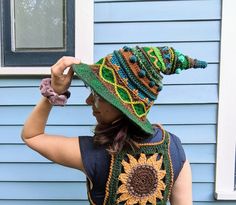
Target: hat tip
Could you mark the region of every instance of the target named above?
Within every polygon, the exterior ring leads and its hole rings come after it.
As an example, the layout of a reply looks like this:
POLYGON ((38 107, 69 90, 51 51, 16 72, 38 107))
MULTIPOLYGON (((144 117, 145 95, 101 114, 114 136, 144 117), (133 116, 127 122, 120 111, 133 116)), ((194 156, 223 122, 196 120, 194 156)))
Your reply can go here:
POLYGON ((206 61, 203 61, 197 60, 196 59, 194 68, 203 68, 203 69, 207 67, 207 65, 208 65, 206 61))

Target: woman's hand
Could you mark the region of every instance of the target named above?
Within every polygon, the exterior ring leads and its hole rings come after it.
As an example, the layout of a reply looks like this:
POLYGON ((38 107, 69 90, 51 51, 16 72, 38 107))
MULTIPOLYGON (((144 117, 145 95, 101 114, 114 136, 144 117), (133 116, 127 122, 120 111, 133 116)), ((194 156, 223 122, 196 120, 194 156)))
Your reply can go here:
POLYGON ((51 68, 51 85, 54 91, 58 94, 62 94, 66 92, 70 86, 73 76, 74 73, 72 67, 70 67, 74 64, 79 64, 80 62, 81 61, 73 57, 66 56, 59 59, 56 64, 54 64, 51 68), (66 75, 64 72, 68 67, 69 69, 69 70, 66 75))

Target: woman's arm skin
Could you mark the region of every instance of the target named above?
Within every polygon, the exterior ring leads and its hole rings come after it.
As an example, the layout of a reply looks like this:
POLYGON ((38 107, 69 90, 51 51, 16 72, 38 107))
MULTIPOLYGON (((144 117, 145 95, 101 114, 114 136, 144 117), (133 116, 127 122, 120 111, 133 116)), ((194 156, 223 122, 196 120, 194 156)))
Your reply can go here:
POLYGON ((174 184, 172 189, 172 193, 170 199, 171 205, 192 205, 192 183, 191 168, 189 162, 186 160, 180 173, 177 179, 174 184))
MULTIPOLYGON (((83 165, 81 157, 80 149, 78 141, 78 137, 67 137, 56 135, 50 135, 45 133, 45 128, 48 117, 52 108, 52 106, 47 99, 43 97, 39 103, 35 107, 25 123, 22 132, 22 138, 27 145, 47 158, 52 161, 63 165, 79 169, 83 171, 83 165)), ((72 57, 62 57, 56 64, 52 66, 51 70, 52 86, 55 92, 61 94, 65 92, 69 87, 73 76, 73 71, 71 68, 66 75, 63 75, 64 70, 68 67, 75 63, 80 63, 80 61, 72 57)))

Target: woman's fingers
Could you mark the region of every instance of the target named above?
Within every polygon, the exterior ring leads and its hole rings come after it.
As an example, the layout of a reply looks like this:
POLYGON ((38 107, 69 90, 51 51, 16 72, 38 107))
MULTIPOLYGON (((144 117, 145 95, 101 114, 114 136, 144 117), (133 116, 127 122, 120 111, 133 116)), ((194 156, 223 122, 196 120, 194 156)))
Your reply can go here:
POLYGON ((51 68, 51 83, 52 87, 57 94, 61 94, 65 92, 69 87, 71 83, 73 76, 73 70, 71 66, 74 64, 79 64, 80 62, 81 61, 73 57, 62 57, 62 58, 58 60, 56 64, 54 64, 51 68), (69 68, 68 72, 65 74, 64 75, 64 71, 68 68, 69 68))
POLYGON ((57 61, 58 62, 51 67, 51 72, 53 76, 58 77, 62 77, 65 70, 69 67, 71 67, 71 65, 75 64, 79 64, 81 61, 73 57, 67 56, 65 56, 63 57, 57 61))

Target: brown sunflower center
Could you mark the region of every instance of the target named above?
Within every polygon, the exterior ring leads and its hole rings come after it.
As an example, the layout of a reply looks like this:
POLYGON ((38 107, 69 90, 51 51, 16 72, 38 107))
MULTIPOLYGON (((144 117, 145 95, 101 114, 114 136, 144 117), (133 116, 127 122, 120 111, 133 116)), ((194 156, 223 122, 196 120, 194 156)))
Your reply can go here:
POLYGON ((157 173, 155 169, 152 166, 148 165, 140 165, 138 166, 133 168, 128 177, 127 184, 127 189, 129 193, 136 197, 145 197, 151 195, 156 191, 158 180, 157 173))

